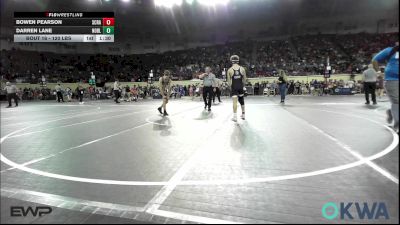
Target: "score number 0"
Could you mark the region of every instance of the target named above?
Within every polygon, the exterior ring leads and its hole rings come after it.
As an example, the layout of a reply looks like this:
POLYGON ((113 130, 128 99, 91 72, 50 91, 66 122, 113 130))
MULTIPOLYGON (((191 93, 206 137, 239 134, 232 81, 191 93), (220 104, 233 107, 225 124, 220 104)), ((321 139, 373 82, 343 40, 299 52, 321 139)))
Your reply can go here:
POLYGON ((103 33, 106 34, 114 34, 114 18, 103 18, 103 33))
POLYGON ((103 26, 114 26, 114 18, 103 18, 103 26))

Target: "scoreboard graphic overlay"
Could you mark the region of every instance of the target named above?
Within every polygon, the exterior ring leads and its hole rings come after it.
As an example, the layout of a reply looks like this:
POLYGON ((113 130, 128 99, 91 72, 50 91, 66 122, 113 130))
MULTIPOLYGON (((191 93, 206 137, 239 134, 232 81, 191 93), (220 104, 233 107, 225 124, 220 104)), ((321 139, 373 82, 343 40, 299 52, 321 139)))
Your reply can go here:
POLYGON ((114 12, 14 12, 14 42, 114 42, 114 27, 115 23, 114 18, 114 12))

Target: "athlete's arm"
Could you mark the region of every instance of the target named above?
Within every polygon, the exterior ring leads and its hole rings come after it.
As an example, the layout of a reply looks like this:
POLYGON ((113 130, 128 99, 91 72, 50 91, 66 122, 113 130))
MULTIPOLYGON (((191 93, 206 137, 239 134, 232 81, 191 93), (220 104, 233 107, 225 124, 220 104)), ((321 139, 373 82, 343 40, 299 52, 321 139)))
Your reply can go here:
POLYGON ((163 98, 165 97, 164 94, 164 89, 162 81, 162 77, 160 77, 159 81, 160 91, 163 98))
POLYGON ((242 80, 244 87, 246 85, 247 81, 246 71, 243 67, 239 68, 242 70, 242 74, 243 76, 242 80))
POLYGON ((232 79, 231 78, 233 77, 231 77, 233 73, 232 68, 230 68, 229 70, 228 68, 227 75, 227 82, 229 86, 232 86, 232 79))
POLYGON ((171 93, 171 79, 169 79, 169 81, 167 85, 166 86, 166 90, 167 96, 164 96, 168 99, 170 97, 171 93))

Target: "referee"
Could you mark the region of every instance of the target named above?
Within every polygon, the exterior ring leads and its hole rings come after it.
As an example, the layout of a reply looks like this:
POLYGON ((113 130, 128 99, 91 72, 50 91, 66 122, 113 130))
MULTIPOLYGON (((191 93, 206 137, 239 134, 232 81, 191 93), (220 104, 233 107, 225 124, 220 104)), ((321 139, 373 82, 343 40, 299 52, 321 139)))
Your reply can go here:
POLYGON ((7 99, 9 104, 7 108, 13 107, 12 106, 11 100, 14 99, 14 101, 17 108, 18 104, 18 98, 16 94, 17 90, 16 86, 11 84, 10 82, 6 82, 6 87, 3 89, 6 91, 7 95, 7 99))
POLYGON ((212 72, 211 74, 211 69, 210 67, 206 67, 205 69, 205 73, 204 73, 200 75, 199 76, 200 79, 203 79, 203 98, 205 106, 204 109, 208 108, 209 113, 211 110, 211 102, 213 98, 214 93, 216 90, 217 82, 216 77, 212 72), (208 102, 207 99, 207 95, 208 97, 208 102))
POLYGON ((375 91, 376 89, 377 73, 373 67, 373 66, 371 63, 369 66, 368 64, 368 69, 363 72, 364 88, 366 102, 365 104, 369 105, 370 103, 369 95, 371 94, 372 96, 372 101, 375 106, 377 103, 376 99, 376 95, 375 91))

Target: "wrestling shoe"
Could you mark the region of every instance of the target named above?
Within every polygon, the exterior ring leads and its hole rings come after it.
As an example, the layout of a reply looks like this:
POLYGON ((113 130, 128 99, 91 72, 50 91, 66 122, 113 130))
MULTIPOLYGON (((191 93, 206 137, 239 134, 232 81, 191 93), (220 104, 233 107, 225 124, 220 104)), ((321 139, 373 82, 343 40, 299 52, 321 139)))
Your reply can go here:
POLYGON ((235 113, 232 118, 232 121, 237 122, 237 115, 235 113))

